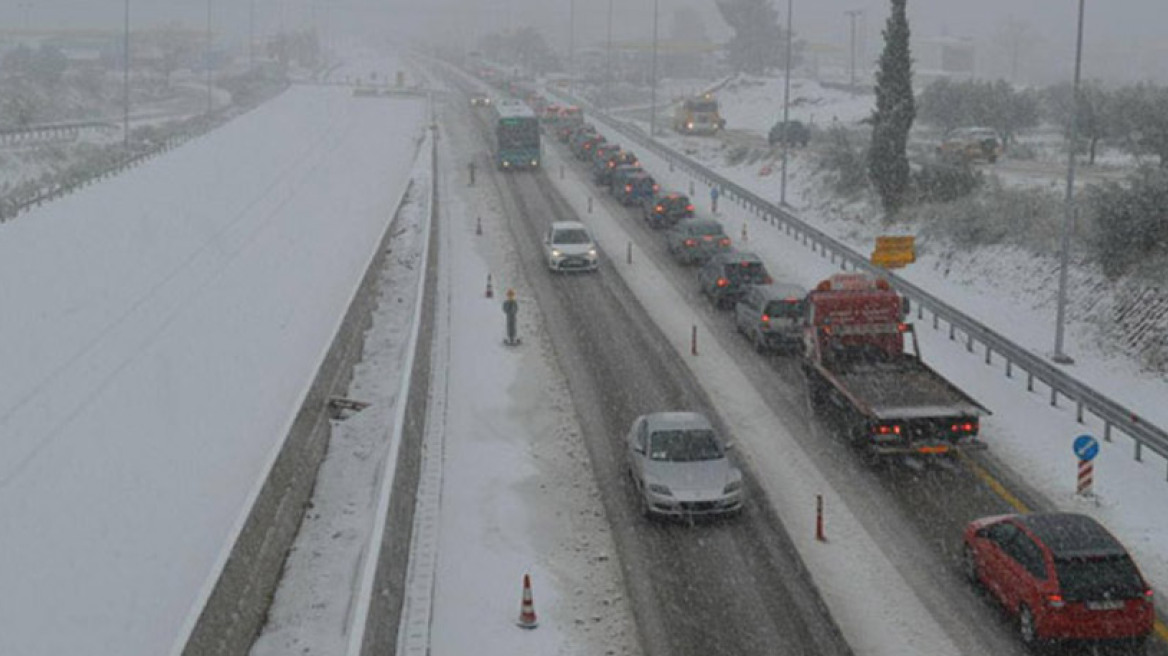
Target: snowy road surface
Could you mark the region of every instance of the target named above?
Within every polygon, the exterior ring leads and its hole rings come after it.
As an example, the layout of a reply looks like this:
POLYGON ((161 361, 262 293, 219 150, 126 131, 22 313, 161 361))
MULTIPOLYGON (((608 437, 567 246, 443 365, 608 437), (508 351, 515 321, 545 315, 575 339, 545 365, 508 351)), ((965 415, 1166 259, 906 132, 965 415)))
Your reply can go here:
POLYGON ((167 652, 213 578, 326 350, 409 178, 424 105, 360 101, 344 89, 294 88, 273 102, 147 165, 48 205, 0 228, 0 307, 0 359, 5 373, 0 386, 0 653, 28 656, 80 653, 156 656, 167 652))

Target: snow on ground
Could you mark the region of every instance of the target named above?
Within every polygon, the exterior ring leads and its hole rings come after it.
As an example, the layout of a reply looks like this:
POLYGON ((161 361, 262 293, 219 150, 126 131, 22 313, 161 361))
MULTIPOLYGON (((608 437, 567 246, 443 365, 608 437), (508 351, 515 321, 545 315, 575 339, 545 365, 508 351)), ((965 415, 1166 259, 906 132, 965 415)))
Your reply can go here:
POLYGON ((0 228, 0 278, 10 282, 0 289, 0 358, 6 374, 0 381, 0 535, 0 653, 26 655, 74 653, 166 654, 229 549, 404 188, 416 147, 422 103, 362 102, 343 89, 298 88, 223 127, 137 169, 59 200, 0 228))
POLYGON ((480 142, 466 142, 468 126, 447 125, 440 158, 443 162, 442 272, 438 300, 438 362, 448 361, 444 379, 447 409, 442 419, 443 463, 439 532, 429 653, 439 656, 522 653, 580 655, 640 653, 608 526, 566 385, 534 302, 525 294, 526 284, 505 228, 498 199, 489 185, 463 187, 466 150, 481 151, 480 142), (500 303, 507 288, 517 289, 521 306, 518 322, 522 346, 510 349, 501 343, 506 330, 500 303), (516 627, 523 573, 531 573, 540 628, 529 632, 516 627), (496 297, 485 299, 486 274, 493 274, 496 297), (475 236, 476 217, 481 217, 485 235, 475 236))
POLYGON ((328 452, 318 472, 316 485, 296 540, 285 563, 281 582, 269 611, 267 624, 251 650, 252 656, 278 655, 296 653, 306 656, 344 654, 349 636, 353 597, 361 589, 358 580, 373 529, 377 500, 373 494, 392 449, 390 440, 401 440, 394 430, 394 418, 398 412, 403 380, 400 374, 407 362, 413 328, 418 319, 414 310, 423 273, 422 254, 426 243, 430 161, 428 141, 410 177, 414 182, 393 226, 389 258, 380 274, 378 298, 371 328, 366 332, 362 361, 356 366, 346 397, 371 404, 367 408, 342 420, 333 420, 328 452))
MULTIPOLYGON (((784 79, 739 75, 717 91, 720 112, 727 122, 727 129, 752 131, 765 138, 771 127, 782 119, 784 88, 784 79)), ((852 94, 846 91, 826 88, 813 80, 793 77, 791 81, 788 113, 790 119, 820 127, 830 126, 835 121, 846 124, 853 124, 871 114, 874 98, 869 94, 852 94)))
MULTIPOLYGON (((524 344, 514 350, 501 345, 504 324, 500 304, 505 288, 526 289, 491 186, 462 187, 461 180, 468 126, 449 126, 440 142, 441 248, 430 403, 408 585, 398 653, 463 654, 638 654, 639 649, 606 521, 566 387, 534 304, 521 297, 520 333, 524 344), (531 633, 517 627, 522 575, 532 573, 540 627, 531 633), (485 299, 486 273, 493 272, 497 297, 485 299), (485 235, 476 237, 472 215, 483 219, 485 235)), ((353 580, 376 508, 371 493, 389 447, 391 415, 395 412, 407 333, 415 317, 401 309, 411 307, 423 236, 417 233, 422 207, 414 201, 395 228, 395 265, 382 278, 381 302, 367 339, 366 353, 348 394, 375 404, 339 425, 321 472, 311 507, 289 560, 267 627, 251 654, 327 654, 343 654, 348 609, 357 586, 353 580)), ((428 179, 428 173, 415 170, 415 180, 428 179)))
MULTIPOLYGON (((1161 592, 1168 590, 1168 513, 1161 502, 1167 492, 1164 459, 1145 449, 1143 463, 1133 460, 1134 444, 1122 435, 1105 444, 1095 464, 1095 498, 1086 501, 1074 495, 1077 462, 1070 448, 1074 437, 1089 432, 1102 441, 1102 424, 1089 416, 1086 426, 1075 423, 1074 407, 1064 401, 1058 410, 1049 407, 1049 390, 1040 384, 1032 395, 1025 392, 1025 375, 1006 379, 1000 359, 993 367, 984 366, 984 352, 967 353, 963 342, 950 342, 946 325, 933 332, 928 315, 919 332, 926 360, 995 413, 983 423, 982 433, 992 453, 1058 507, 1095 515, 1132 549, 1147 576, 1161 592)), ((917 263, 897 273, 1038 354, 1050 354, 1053 349, 1054 301, 1057 278, 1056 262, 1017 249, 1001 248, 965 252, 924 243, 917 263)), ((1095 328, 1077 319, 1075 295, 1089 280, 1089 272, 1071 272, 1072 302, 1065 350, 1076 358, 1076 364, 1066 370, 1162 427, 1168 425, 1168 381, 1162 376, 1142 372, 1136 363, 1101 348, 1095 328)), ((722 202, 718 217, 738 243, 743 225, 748 225, 749 249, 758 252, 771 267, 783 273, 775 277, 810 286, 832 271, 826 260, 729 203, 722 202)), ((824 211, 842 204, 826 202, 806 153, 792 153, 788 197, 800 217, 860 252, 869 252, 881 227, 845 213, 858 211, 854 205, 844 207, 845 216, 824 211)), ((725 165, 713 141, 669 136, 663 140, 677 148, 699 141, 711 142, 690 149, 725 176, 769 198, 778 199, 778 175, 759 176, 759 164, 734 167, 725 165)), ((687 190, 690 179, 679 171, 670 174, 667 165, 646 153, 643 157, 664 186, 687 190)), ((699 183, 695 195, 701 210, 709 216, 709 188, 699 183)))

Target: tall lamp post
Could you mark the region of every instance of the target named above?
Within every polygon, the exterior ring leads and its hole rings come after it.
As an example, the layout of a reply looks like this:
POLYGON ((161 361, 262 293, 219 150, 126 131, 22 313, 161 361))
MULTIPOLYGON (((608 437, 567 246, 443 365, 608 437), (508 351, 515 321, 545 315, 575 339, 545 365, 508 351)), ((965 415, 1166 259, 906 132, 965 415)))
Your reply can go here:
POLYGON ((569 0, 569 8, 568 69, 568 89, 570 95, 574 95, 574 85, 576 73, 575 68, 574 43, 575 29, 575 13, 574 8, 575 4, 575 0, 569 0))
POLYGON ((129 143, 129 118, 130 104, 129 81, 130 43, 129 29, 130 21, 130 0, 125 0, 124 5, 124 28, 123 51, 123 146, 128 149, 129 143))
POLYGON ((856 17, 864 13, 862 9, 860 10, 851 10, 843 12, 850 17, 850 89, 853 94, 856 92, 856 17))
POLYGON ((609 0, 607 14, 606 64, 605 80, 604 87, 604 97, 601 104, 605 109, 609 109, 611 97, 612 57, 612 29, 613 7, 613 0, 609 0))
POLYGON ((788 153, 790 140, 789 127, 789 102, 790 78, 792 62, 793 20, 793 0, 787 0, 787 31, 785 65, 782 135, 781 183, 780 204, 786 206, 787 173, 788 169, 788 153))
POLYGON ((211 53, 212 43, 212 9, 211 0, 207 0, 206 41, 205 63, 206 69, 206 84, 207 114, 211 113, 213 109, 211 53))
POLYGON ((649 123, 650 127, 649 132, 650 139, 654 138, 656 134, 656 119, 657 111, 656 100, 658 52, 658 16, 659 0, 654 0, 653 11, 652 47, 651 64, 651 96, 650 119, 649 123))
POLYGON ((1073 102, 1071 122, 1067 179, 1065 195, 1064 220, 1062 232, 1059 283, 1057 305, 1055 349, 1052 359, 1058 364, 1072 364, 1074 360, 1064 353, 1064 332, 1070 243, 1075 221, 1076 210, 1074 202, 1074 185, 1076 166, 1076 147, 1078 131, 1079 96, 1085 0, 1079 0, 1077 32, 1073 86, 1073 102))

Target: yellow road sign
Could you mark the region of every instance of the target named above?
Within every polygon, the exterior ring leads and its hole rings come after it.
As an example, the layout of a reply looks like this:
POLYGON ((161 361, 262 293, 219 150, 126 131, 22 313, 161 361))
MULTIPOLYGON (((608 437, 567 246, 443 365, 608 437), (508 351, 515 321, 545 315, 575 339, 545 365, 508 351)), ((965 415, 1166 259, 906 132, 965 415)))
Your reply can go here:
POLYGON ((899 268, 915 261, 915 236, 882 236, 876 238, 876 247, 871 256, 871 263, 887 268, 899 268))

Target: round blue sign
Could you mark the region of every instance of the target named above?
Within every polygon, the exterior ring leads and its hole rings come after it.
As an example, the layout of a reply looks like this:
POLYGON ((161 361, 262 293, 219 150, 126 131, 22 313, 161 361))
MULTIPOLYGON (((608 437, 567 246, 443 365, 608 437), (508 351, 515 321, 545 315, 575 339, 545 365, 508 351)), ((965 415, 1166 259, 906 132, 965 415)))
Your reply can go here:
POLYGON ((1093 436, 1084 434, 1079 436, 1074 440, 1073 449, 1076 455, 1080 460, 1087 461, 1093 460, 1097 455, 1099 451, 1099 443, 1093 436))

